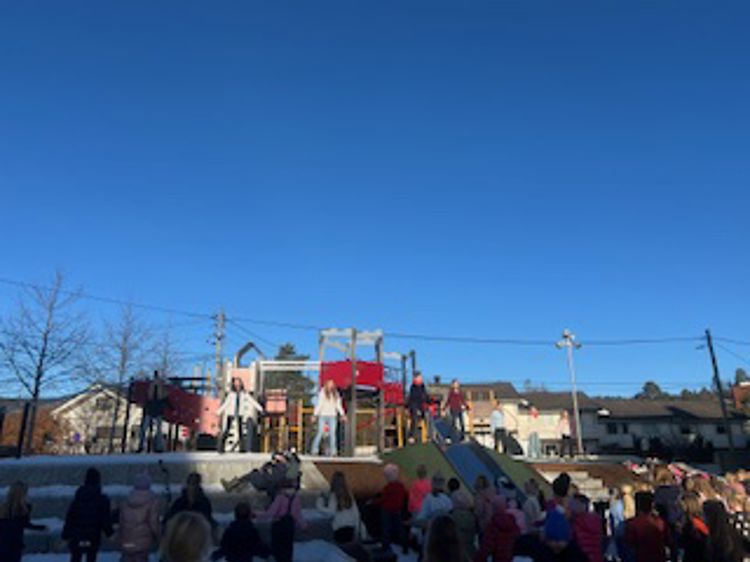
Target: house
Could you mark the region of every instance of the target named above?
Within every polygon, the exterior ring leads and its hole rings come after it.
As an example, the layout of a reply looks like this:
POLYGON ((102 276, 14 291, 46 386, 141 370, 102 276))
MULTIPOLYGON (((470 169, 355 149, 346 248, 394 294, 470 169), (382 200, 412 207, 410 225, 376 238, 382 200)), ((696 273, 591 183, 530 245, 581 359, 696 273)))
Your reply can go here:
POLYGON ((120 450, 127 416, 128 434, 128 451, 137 448, 142 414, 142 408, 132 403, 128 412, 127 392, 117 386, 100 383, 94 383, 83 391, 64 401, 51 410, 51 414, 65 429, 64 443, 68 453, 81 453, 94 454, 108 452, 110 445, 110 437, 112 434, 112 445, 115 450, 120 450), (114 435, 112 433, 113 420, 115 428, 114 435))
MULTIPOLYGON (((630 450, 645 451, 656 442, 672 449, 679 449, 689 447, 697 442, 710 443, 714 449, 726 449, 729 445, 727 433, 723 418, 721 407, 717 401, 673 399, 667 400, 601 399, 597 401, 600 407, 599 416, 599 441, 603 450, 630 450)), ((747 446, 746 427, 748 423, 748 416, 734 408, 728 408, 729 422, 735 447, 742 448, 747 446)))
MULTIPOLYGON (((18 441, 23 423, 24 405, 31 402, 29 398, 0 398, 0 446, 5 454, 14 454, 18 441)), ((51 410, 67 398, 40 399, 37 404, 37 411, 34 436, 33 449, 39 452, 45 451, 49 452, 53 451, 55 442, 60 439, 63 433, 59 423, 51 414, 51 410)))
MULTIPOLYGON (((522 393, 523 406, 520 412, 517 439, 525 452, 528 447, 529 436, 534 432, 538 433, 541 442, 543 454, 548 455, 558 454, 560 450, 560 436, 558 428, 558 424, 562 410, 568 411, 572 430, 574 435, 576 431, 572 393, 566 392, 535 391, 522 393), (537 411, 538 415, 532 415, 532 408, 537 411)), ((579 392, 577 397, 580 416, 584 450, 588 452, 596 452, 599 446, 598 437, 598 403, 589 397, 585 393, 579 392)))

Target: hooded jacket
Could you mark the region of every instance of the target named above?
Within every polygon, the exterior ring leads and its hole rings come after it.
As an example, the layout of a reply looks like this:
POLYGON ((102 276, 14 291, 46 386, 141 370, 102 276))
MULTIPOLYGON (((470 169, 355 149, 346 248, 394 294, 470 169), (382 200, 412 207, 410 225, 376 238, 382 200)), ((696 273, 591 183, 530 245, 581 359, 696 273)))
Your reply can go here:
POLYGON ((101 488, 95 485, 85 484, 78 489, 66 515, 62 536, 64 540, 79 542, 86 541, 99 546, 103 534, 111 536, 113 532, 110 502, 109 498, 101 492, 101 488))
POLYGON ((484 531, 479 551, 474 559, 478 562, 481 561, 486 561, 488 556, 492 557, 493 562, 510 562, 513 558, 513 550, 516 539, 521 535, 515 519, 512 515, 504 511, 499 511, 494 513, 490 522, 484 531))
POLYGON ((601 518, 594 513, 588 512, 574 515, 572 526, 573 534, 580 548, 588 557, 590 562, 603 562, 603 535, 602 522, 601 518))
POLYGON ((127 554, 148 552, 157 544, 160 532, 159 511, 160 502, 157 496, 149 490, 134 490, 121 505, 119 518, 118 543, 122 552, 127 554))

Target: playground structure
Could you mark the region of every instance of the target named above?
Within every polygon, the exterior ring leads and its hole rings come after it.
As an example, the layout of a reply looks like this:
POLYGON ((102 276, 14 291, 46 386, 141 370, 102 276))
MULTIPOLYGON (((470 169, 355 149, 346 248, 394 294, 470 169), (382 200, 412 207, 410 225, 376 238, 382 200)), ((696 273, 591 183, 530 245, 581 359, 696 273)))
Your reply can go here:
MULTIPOLYGON (((222 398, 236 377, 264 405, 265 413, 259 421, 261 452, 291 448, 307 452, 315 427, 311 420, 314 408, 308 397, 290 397, 286 388, 272 388, 269 384, 269 373, 299 373, 321 385, 330 378, 340 391, 348 419, 338 440, 345 455, 370 454, 404 446, 409 422, 405 406, 407 383, 416 371, 416 355, 414 351, 404 354, 384 351, 384 334, 380 330, 362 331, 350 329, 328 329, 320 331, 318 360, 269 360, 253 341, 239 349, 231 361, 227 361, 218 377, 171 377, 167 379, 169 405, 164 414, 168 449, 213 449, 224 425, 218 411, 222 398), (362 359, 358 350, 367 347, 373 349, 372 358, 362 359), (326 360, 332 350, 344 356, 326 360), (246 363, 245 359, 252 350, 258 356, 246 363)), ((128 401, 142 406, 146 402, 149 380, 131 382, 128 401)), ((424 443, 432 433, 427 422, 422 421, 416 433, 424 443)), ((467 432, 471 437, 475 430, 472 418, 468 415, 467 432)), ((230 447, 239 439, 236 434, 230 434, 228 441, 230 447)), ((431 404, 433 417, 439 414, 439 403, 431 404)), ((123 452, 127 449, 124 436, 123 452)))

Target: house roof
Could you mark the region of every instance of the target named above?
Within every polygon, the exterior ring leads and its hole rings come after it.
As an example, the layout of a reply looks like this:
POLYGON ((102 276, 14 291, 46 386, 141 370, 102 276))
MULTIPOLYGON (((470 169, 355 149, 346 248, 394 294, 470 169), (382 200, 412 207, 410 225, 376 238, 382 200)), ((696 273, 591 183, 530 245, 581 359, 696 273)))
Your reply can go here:
MULTIPOLYGON (((521 398, 521 396, 510 382, 502 381, 494 381, 496 382, 478 383, 461 383, 461 389, 465 391, 480 390, 492 390, 494 393, 496 398, 515 399, 521 398)), ((428 384, 429 389, 447 390, 451 385, 450 383, 442 383, 440 384, 428 384)))
MULTIPOLYGON (((554 411, 569 410, 573 409, 573 402, 571 392, 560 392, 538 391, 536 392, 526 392, 521 395, 532 405, 541 411, 554 411)), ((584 393, 578 391, 578 405, 581 410, 599 410, 599 405, 584 393)))
POLYGON ((115 385, 105 383, 95 382, 85 389, 78 393, 60 400, 57 403, 53 413, 56 415, 66 411, 94 397, 98 394, 103 393, 110 395, 118 396, 121 398, 126 398, 126 394, 122 388, 115 385))
MULTIPOLYGON (((690 400, 658 400, 636 399, 601 399, 597 401, 600 407, 608 411, 611 418, 672 418, 676 417, 684 420, 697 419, 717 421, 723 419, 721 407, 718 401, 690 400)), ((728 414, 731 419, 742 420, 747 419, 746 415, 732 407, 728 407, 728 414)))

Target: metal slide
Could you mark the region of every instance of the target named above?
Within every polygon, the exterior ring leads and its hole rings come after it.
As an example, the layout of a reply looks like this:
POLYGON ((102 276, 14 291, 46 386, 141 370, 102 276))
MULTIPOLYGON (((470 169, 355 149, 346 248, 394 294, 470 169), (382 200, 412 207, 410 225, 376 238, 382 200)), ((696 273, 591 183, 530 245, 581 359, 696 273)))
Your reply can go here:
POLYGON ((493 486, 499 478, 503 477, 516 486, 516 491, 519 501, 523 501, 524 493, 502 469, 481 445, 471 438, 462 442, 458 433, 446 419, 438 419, 433 422, 434 431, 433 438, 446 459, 470 490, 474 492, 474 484, 478 476, 484 475, 493 486))

